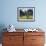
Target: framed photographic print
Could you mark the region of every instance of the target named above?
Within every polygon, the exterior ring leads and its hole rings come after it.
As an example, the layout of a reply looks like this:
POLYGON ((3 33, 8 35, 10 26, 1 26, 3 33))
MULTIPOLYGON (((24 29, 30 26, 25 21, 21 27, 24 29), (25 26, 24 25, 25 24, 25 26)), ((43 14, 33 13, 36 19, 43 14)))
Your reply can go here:
POLYGON ((17 20, 23 22, 30 22, 35 21, 35 7, 18 7, 17 10, 17 20))

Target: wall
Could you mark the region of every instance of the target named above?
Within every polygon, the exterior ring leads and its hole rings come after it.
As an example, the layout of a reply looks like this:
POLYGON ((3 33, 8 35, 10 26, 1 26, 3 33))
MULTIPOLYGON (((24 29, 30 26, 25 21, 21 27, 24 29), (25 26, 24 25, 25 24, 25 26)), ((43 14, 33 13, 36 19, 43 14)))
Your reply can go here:
POLYGON ((6 26, 10 24, 12 24, 17 28, 25 28, 34 27, 32 28, 36 27, 40 27, 39 26, 46 28, 46 20, 45 22, 46 18, 46 12, 45 14, 46 10, 46 5, 45 7, 46 1, 44 0, 40 1, 42 0, 0 0, 1 8, 0 21, 0 26, 1 24, 6 26), (18 22, 17 19, 17 7, 35 7, 35 22, 18 22))

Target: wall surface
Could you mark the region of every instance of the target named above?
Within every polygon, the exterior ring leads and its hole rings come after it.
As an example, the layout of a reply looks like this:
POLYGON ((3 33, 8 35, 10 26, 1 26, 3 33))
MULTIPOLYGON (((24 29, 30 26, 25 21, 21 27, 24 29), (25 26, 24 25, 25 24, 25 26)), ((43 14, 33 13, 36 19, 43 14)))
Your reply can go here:
POLYGON ((28 27, 32 28, 30 27, 35 28, 39 27, 42 28, 46 33, 46 0, 0 0, 0 31, 2 31, 2 28, 6 27, 10 24, 12 24, 16 27, 15 28, 23 29, 24 28, 30 28, 28 27), (17 19, 17 7, 35 7, 35 22, 18 22, 17 19))

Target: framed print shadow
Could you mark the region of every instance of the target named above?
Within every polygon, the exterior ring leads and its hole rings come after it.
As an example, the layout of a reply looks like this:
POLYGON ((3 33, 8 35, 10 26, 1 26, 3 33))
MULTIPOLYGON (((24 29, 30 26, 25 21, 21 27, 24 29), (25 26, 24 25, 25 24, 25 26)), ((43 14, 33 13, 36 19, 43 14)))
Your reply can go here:
POLYGON ((17 21, 24 22, 30 22, 35 21, 35 7, 18 7, 17 10, 17 21))

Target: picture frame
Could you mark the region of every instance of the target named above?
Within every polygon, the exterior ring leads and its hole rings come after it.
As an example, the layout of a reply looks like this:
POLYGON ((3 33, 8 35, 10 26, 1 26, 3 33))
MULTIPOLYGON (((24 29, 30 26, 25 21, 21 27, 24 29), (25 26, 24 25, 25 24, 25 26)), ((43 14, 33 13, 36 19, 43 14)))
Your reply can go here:
POLYGON ((35 7, 18 7, 17 10, 17 21, 22 22, 31 22, 35 21, 35 7))

